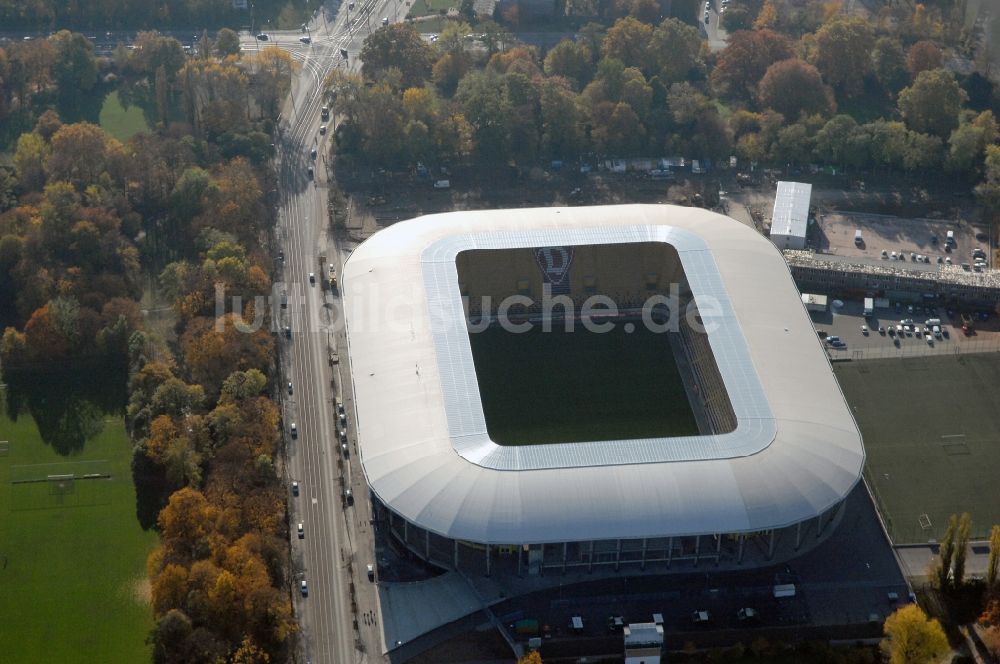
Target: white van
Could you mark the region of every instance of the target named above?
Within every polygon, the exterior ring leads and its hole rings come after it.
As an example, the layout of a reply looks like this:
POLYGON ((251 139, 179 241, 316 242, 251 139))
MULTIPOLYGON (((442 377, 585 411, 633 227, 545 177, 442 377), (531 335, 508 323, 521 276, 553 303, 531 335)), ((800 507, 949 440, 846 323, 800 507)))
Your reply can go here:
POLYGON ((438 180, 433 183, 433 188, 438 189, 446 189, 450 188, 450 180, 438 180))

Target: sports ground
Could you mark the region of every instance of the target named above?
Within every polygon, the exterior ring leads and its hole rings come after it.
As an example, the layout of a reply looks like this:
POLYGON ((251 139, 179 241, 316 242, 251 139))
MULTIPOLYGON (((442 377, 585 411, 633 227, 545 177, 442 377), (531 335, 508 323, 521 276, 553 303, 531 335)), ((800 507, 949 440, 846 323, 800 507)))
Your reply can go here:
POLYGON ((993 524, 1000 523, 1000 492, 996 491, 1000 452, 1000 354, 970 354, 890 360, 873 360, 837 363, 834 370, 862 433, 867 456, 866 475, 894 543, 920 543, 942 538, 950 514, 969 511, 973 519, 973 539, 984 538, 993 524))
POLYGON ((153 625, 145 575, 145 559, 158 540, 154 531, 143 531, 136 520, 136 502, 130 469, 131 447, 120 419, 105 419, 102 432, 87 441, 81 454, 60 456, 41 440, 32 417, 23 415, 15 422, 0 412, 0 448, 0 616, 4 616, 0 636, 0 661, 7 663, 52 662, 148 662, 150 655, 145 639, 153 625), (100 475, 88 480, 47 480, 51 476, 65 476, 100 475))
POLYGON ((641 323, 629 334, 621 323, 608 333, 590 333, 577 326, 577 331, 565 332, 558 323, 550 333, 537 326, 527 333, 510 333, 497 326, 470 336, 488 430, 495 443, 509 445, 553 443, 696 435, 698 430, 666 335, 647 330, 641 323))

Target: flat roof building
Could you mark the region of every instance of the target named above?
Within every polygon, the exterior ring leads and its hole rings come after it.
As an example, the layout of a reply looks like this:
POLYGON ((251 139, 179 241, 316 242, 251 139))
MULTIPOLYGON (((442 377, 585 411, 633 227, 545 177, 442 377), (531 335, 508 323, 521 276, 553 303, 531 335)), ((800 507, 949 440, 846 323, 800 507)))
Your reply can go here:
POLYGON ((770 236, 772 242, 780 249, 805 249, 808 222, 808 218, 811 196, 811 184, 805 183, 778 181, 776 195, 772 216, 770 236))

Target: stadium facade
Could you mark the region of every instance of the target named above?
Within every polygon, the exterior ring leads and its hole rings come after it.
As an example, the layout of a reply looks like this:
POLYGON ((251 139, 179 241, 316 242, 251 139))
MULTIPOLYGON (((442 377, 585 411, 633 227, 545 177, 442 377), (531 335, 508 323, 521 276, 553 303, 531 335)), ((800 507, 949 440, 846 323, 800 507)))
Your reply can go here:
POLYGON ((865 455, 860 435, 779 250, 749 227, 706 210, 664 204, 458 212, 422 217, 384 229, 357 248, 344 266, 343 301, 354 397, 353 404, 359 455, 376 509, 399 542, 415 554, 443 567, 532 573, 610 565, 616 568, 709 563, 751 566, 810 547, 834 529, 845 500, 860 479, 865 455), (527 304, 555 287, 580 306, 574 317, 600 313, 604 323, 657 322, 635 304, 655 296, 679 323, 672 333, 680 363, 686 367, 687 395, 700 416, 699 435, 503 446, 490 439, 469 339, 469 326, 505 313, 537 322, 549 314, 527 304), (509 270, 469 256, 497 250, 530 250, 538 263, 529 270, 523 260, 509 270), (602 271, 596 247, 635 246, 636 260, 602 271), (626 315, 618 321, 588 299, 610 281, 618 284, 612 299, 626 315), (470 299, 507 293, 514 307, 470 304, 470 299))

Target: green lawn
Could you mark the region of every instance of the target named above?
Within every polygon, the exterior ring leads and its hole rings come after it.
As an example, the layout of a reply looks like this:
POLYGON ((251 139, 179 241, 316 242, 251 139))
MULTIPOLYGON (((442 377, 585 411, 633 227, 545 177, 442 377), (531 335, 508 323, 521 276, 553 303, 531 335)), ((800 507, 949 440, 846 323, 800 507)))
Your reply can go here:
POLYGON ((566 334, 558 324, 547 334, 537 325, 529 333, 511 334, 496 326, 470 336, 489 434, 496 443, 509 445, 608 440, 648 437, 697 435, 697 427, 666 336, 649 331, 640 322, 629 335, 619 323, 610 333, 592 334, 581 329, 566 334))
POLYGON ((136 504, 130 469, 131 448, 121 419, 105 419, 103 431, 88 441, 80 455, 60 456, 41 440, 32 417, 24 415, 14 422, 0 412, 0 440, 10 442, 6 454, 0 445, 0 617, 0 660, 7 664, 43 662, 149 662, 150 652, 144 641, 153 625, 144 570, 146 557, 157 542, 155 531, 142 531, 136 519, 136 504), (78 480, 60 494, 52 484, 11 484, 12 479, 25 479, 58 474, 109 473, 113 479, 78 480))
POLYGON ((139 106, 131 105, 126 109, 122 105, 117 91, 112 91, 105 99, 99 115, 100 126, 117 139, 123 141, 138 133, 149 129, 143 111, 139 106))
MULTIPOLYGON (((414 0, 408 14, 409 17, 415 17, 439 14, 441 10, 447 10, 453 7, 457 7, 459 3, 455 0, 414 0)), ((421 23, 420 32, 426 32, 421 23)))
POLYGON ((867 458, 866 471, 891 536, 896 543, 913 543, 942 538, 950 514, 968 511, 973 516, 973 538, 986 536, 991 526, 1000 521, 1000 492, 996 491, 1000 449, 1000 354, 973 354, 893 360, 870 360, 835 364, 835 372, 864 437, 867 458))

